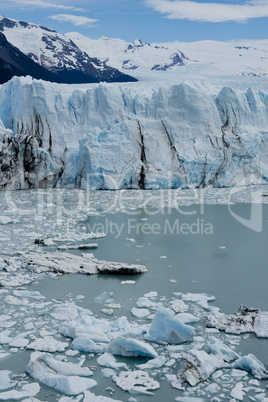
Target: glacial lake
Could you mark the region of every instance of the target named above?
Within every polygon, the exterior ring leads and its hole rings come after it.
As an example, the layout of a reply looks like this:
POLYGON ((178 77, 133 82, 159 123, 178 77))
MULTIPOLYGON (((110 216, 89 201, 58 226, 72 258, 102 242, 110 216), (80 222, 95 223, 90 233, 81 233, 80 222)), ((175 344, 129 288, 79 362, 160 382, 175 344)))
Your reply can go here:
MULTIPOLYGON (((85 196, 78 190, 36 190, 1 194, 1 216, 8 216, 12 222, 0 226, 0 243, 2 253, 12 255, 20 251, 55 251, 57 247, 42 247, 34 244, 35 238, 46 238, 75 233, 96 232, 106 232, 106 237, 90 241, 99 245, 95 250, 69 250, 68 252, 79 255, 92 251, 99 260, 114 261, 146 265, 148 273, 128 276, 112 275, 62 275, 57 278, 45 275, 23 288, 39 292, 46 297, 46 302, 55 301, 76 300, 80 307, 90 309, 97 318, 112 318, 126 316, 129 321, 151 322, 133 317, 130 311, 135 305, 138 298, 151 291, 157 291, 159 300, 173 300, 174 292, 189 293, 205 293, 216 297, 210 305, 219 307, 221 312, 228 314, 236 312, 240 305, 268 310, 267 286, 268 282, 268 220, 267 187, 239 189, 231 195, 228 189, 209 189, 206 194, 201 190, 137 192, 100 192, 85 196), (113 317, 109 317, 101 312, 105 303, 95 303, 94 298, 105 291, 113 293, 113 302, 121 306, 114 309, 113 317), (136 281, 131 285, 120 283, 127 280, 136 281)), ((94 357, 86 359, 84 365, 97 366, 93 377, 99 385, 91 390, 97 395, 110 396, 107 387, 112 387, 115 391, 111 398, 127 401, 131 396, 140 401, 171 401, 180 396, 202 397, 204 401, 211 401, 210 397, 194 391, 189 394, 172 388, 160 368, 154 378, 160 382, 160 389, 153 392, 155 396, 131 395, 120 390, 112 380, 103 377, 94 357)), ((252 353, 268 368, 268 341, 250 334, 236 336, 235 351, 242 355, 252 353)), ((15 351, 0 361, 0 367, 23 376, 31 351, 23 349, 15 351)), ((42 390, 36 397, 43 401, 55 401, 64 396, 43 385, 42 390)), ((148 359, 116 357, 118 361, 127 362, 129 368, 133 369, 148 359)), ((202 334, 201 327, 205 328, 205 322, 193 324, 197 336, 202 334)), ((167 369, 169 374, 176 374, 180 365, 179 361, 167 369)), ((44 315, 44 331, 49 320, 45 311, 35 313, 41 323, 40 313, 44 315)), ((227 386, 225 394, 228 401, 230 390, 227 386)), ((243 400, 249 401, 248 395, 255 395, 249 391, 243 400)), ((262 381, 260 387, 264 389, 268 382, 262 381)), ((1 304, 8 313, 8 308, 2 300, 1 304)), ((22 330, 19 326, 12 329, 22 330)), ((8 288, 11 295, 13 290, 8 288)))

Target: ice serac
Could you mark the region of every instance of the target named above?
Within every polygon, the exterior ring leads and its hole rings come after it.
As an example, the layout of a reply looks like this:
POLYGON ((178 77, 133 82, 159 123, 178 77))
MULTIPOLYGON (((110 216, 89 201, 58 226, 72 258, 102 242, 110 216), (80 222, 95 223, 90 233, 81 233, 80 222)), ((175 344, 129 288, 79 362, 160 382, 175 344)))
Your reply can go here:
POLYGON ((250 89, 246 91, 224 87, 220 90, 205 85, 161 83, 121 84, 62 85, 33 80, 29 78, 15 78, 0 87, 0 114, 3 124, 0 128, 0 185, 2 189, 19 189, 43 187, 61 187, 65 186, 96 189, 109 189, 136 188, 149 189, 191 187, 199 188, 209 185, 217 187, 256 184, 268 181, 268 149, 267 136, 268 114, 268 96, 267 92, 250 89))

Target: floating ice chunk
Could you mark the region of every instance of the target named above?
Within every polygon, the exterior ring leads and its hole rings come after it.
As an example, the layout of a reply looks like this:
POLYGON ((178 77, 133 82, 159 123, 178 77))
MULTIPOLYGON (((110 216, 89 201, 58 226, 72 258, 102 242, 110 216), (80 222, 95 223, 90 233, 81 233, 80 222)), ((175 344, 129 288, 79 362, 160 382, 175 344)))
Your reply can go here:
POLYGON ((142 308, 150 308, 156 306, 156 303, 151 301, 148 297, 140 297, 137 301, 136 303, 137 307, 142 308))
POLYGON ((216 355, 222 358, 225 362, 229 362, 234 360, 238 358, 239 357, 237 353, 233 351, 233 350, 218 339, 214 337, 211 337, 208 347, 213 355, 216 355))
POLYGON ((145 296, 143 297, 152 298, 159 296, 158 295, 157 291, 152 291, 143 295, 145 296))
POLYGON ((268 379, 268 371, 262 363, 252 354, 248 354, 248 355, 241 357, 235 361, 232 365, 232 367, 237 369, 244 370, 248 372, 258 379, 268 379))
POLYGON ((182 402, 205 402, 205 399, 197 397, 177 397, 176 396, 175 401, 182 402))
POLYGON ((11 295, 7 295, 4 299, 4 302, 10 305, 25 305, 29 304, 29 300, 25 299, 20 299, 16 297, 11 295))
POLYGON ((208 385, 204 390, 208 393, 216 394, 217 393, 220 391, 220 387, 215 383, 208 385))
POLYGON ((212 327, 225 331, 229 333, 238 334, 249 332, 253 332, 259 337, 268 337, 268 312, 262 312, 257 309, 249 309, 244 306, 240 306, 238 312, 230 315, 226 315, 222 313, 216 312, 211 313, 208 317, 207 326, 212 327))
POLYGON ((104 377, 107 378, 112 378, 115 374, 116 376, 116 371, 114 369, 106 368, 104 369, 101 370, 101 371, 104 377))
POLYGON ((114 310, 110 308, 110 309, 105 308, 100 310, 102 313, 107 315, 110 316, 114 314, 114 310))
POLYGON ((115 355, 119 355, 128 357, 133 356, 142 356, 152 358, 154 358, 158 356, 157 352, 156 352, 152 346, 142 341, 135 339, 129 338, 125 338, 121 336, 119 336, 111 342, 108 346, 108 351, 113 354, 115 355))
POLYGON ((197 385, 200 381, 204 381, 207 379, 217 370, 224 367, 231 367, 225 363, 238 358, 238 355, 234 351, 224 344, 219 340, 213 337, 208 345, 211 352, 210 354, 206 353, 204 350, 192 349, 189 351, 186 357, 186 361, 178 373, 178 377, 183 380, 187 382, 192 386, 197 385))
POLYGON ((122 306, 118 303, 108 303, 103 306, 107 307, 111 309, 120 309, 121 307, 122 306))
POLYGON ((135 317, 140 318, 144 318, 150 315, 150 311, 148 309, 142 308, 137 308, 133 307, 131 310, 131 314, 135 317))
POLYGON ((61 342, 50 336, 47 336, 43 338, 39 338, 34 341, 27 346, 28 349, 33 349, 38 351, 51 352, 63 352, 69 345, 69 343, 65 342, 61 342))
POLYGON ((243 401, 243 400, 245 393, 244 391, 243 393, 243 385, 240 381, 239 383, 237 383, 230 393, 231 397, 237 400, 243 401))
POLYGON ((189 313, 180 313, 175 316, 177 318, 185 324, 195 323, 199 321, 199 320, 200 319, 195 316, 189 313))
POLYGON ((9 376, 10 375, 10 371, 5 370, 1 370, 0 373, 0 391, 13 387, 12 386, 16 383, 12 383, 9 376))
POLYGON ((156 381, 149 377, 148 373, 140 370, 132 371, 120 372, 118 376, 114 376, 113 379, 119 388, 120 387, 123 391, 127 391, 131 393, 137 394, 154 395, 148 391, 155 390, 160 388, 160 384, 156 381))
POLYGON ((93 315, 93 314, 90 310, 79 307, 75 304, 75 303, 71 302, 70 303, 66 303, 56 307, 50 315, 54 318, 58 320, 62 320, 66 321, 75 319, 78 316, 83 314, 84 315, 93 315))
POLYGON ((218 311, 218 308, 210 306, 208 304, 209 301, 214 301, 216 297, 205 294, 199 294, 187 293, 182 295, 182 300, 187 301, 193 302, 197 304, 203 308, 207 310, 213 310, 217 309, 218 311))
POLYGON ((97 265, 97 269, 99 273, 108 274, 117 274, 128 275, 139 274, 144 273, 148 271, 146 267, 142 265, 137 265, 131 264, 121 263, 102 261, 98 261, 97 265))
POLYGON ((20 220, 16 220, 6 216, 0 216, 0 225, 12 224, 20 222, 18 221, 20 220))
POLYGON ((206 352, 202 350, 193 349, 187 354, 186 361, 178 373, 178 377, 187 382, 192 386, 196 386, 199 382, 204 381, 210 377, 216 370, 224 366, 222 359, 217 356, 211 354, 207 354, 206 352))
POLYGON ((138 368, 143 370, 144 369, 160 368, 161 367, 166 363, 166 358, 163 356, 159 356, 153 359, 150 359, 147 363, 143 364, 141 364, 137 365, 138 368))
POLYGON ((94 302, 98 303, 102 303, 113 296, 113 292, 109 292, 105 291, 104 292, 94 298, 94 302))
POLYGON ((39 291, 35 291, 21 290, 14 290, 13 293, 14 296, 22 298, 28 298, 38 300, 44 300, 45 298, 39 291))
POLYGON ((97 362, 100 365, 109 368, 116 369, 121 367, 125 367, 127 365, 124 363, 117 363, 115 357, 110 353, 107 352, 102 355, 98 357, 97 362))
POLYGON ((194 329, 186 325, 181 321, 177 318, 172 315, 169 310, 165 308, 160 306, 157 310, 154 317, 149 330, 148 335, 145 335, 147 339, 157 342, 166 342, 172 344, 177 344, 185 342, 192 341, 195 332, 194 329))
POLYGON ((95 380, 83 377, 91 374, 90 370, 71 363, 67 363, 61 362, 53 358, 50 354, 42 353, 33 353, 31 356, 30 361, 26 367, 26 372, 44 384, 57 390, 58 391, 68 395, 77 395, 93 387, 97 384, 95 380))
POLYGON ((83 400, 83 402, 121 402, 123 401, 113 399, 108 397, 102 396, 98 396, 88 391, 85 391, 85 396, 83 400))
POLYGON ((175 299, 177 300, 172 300, 170 303, 170 308, 176 313, 181 313, 187 311, 189 308, 189 306, 182 300, 175 299))
POLYGON ((82 337, 75 338, 71 344, 71 348, 75 350, 77 350, 81 352, 94 353, 102 353, 106 352, 107 346, 108 345, 102 344, 98 344, 89 338, 85 336, 80 336, 82 337))
POLYGON ((40 387, 38 383, 32 383, 30 384, 26 384, 22 386, 20 390, 14 390, 3 392, 0 393, 0 400, 8 401, 13 400, 19 400, 37 395, 40 391, 40 387))
POLYGON ((96 243, 92 243, 88 244, 84 244, 70 245, 66 245, 58 246, 58 250, 70 250, 87 249, 94 249, 98 248, 98 244, 96 243))
POLYGON ((9 343, 10 348, 11 347, 14 347, 23 348, 27 346, 29 342, 29 340, 25 338, 17 338, 15 339, 9 343))

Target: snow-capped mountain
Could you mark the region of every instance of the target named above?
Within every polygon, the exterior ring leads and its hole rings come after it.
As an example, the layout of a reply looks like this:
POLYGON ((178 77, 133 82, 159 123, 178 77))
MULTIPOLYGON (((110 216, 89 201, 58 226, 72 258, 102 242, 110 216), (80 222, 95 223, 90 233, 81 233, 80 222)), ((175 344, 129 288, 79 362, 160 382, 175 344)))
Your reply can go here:
POLYGON ((4 83, 11 79, 14 76, 23 76, 30 75, 34 78, 38 79, 42 79, 46 81, 56 82, 60 82, 59 76, 55 73, 48 70, 36 63, 18 49, 9 43, 6 39, 5 35, 0 31, 0 84, 4 83))
POLYGON ((4 17, 0 17, 0 30, 11 44, 44 68, 52 72, 58 76, 58 82, 67 83, 85 83, 105 81, 110 82, 115 82, 136 81, 131 77, 121 72, 99 60, 95 56, 91 57, 86 53, 80 50, 72 40, 61 34, 49 28, 21 21, 12 20, 4 17))
MULTIPOLYGON (((120 39, 112 39, 105 37, 95 40, 84 36, 75 32, 65 34, 82 50, 92 56, 97 57, 104 61, 109 65, 124 71, 131 70, 131 74, 139 78, 144 77, 148 78, 156 76, 157 71, 167 71, 174 74, 210 75, 239 75, 268 76, 268 40, 250 40, 226 42, 208 41, 203 41, 188 43, 181 42, 159 43, 142 43, 139 39, 131 44, 120 39)), ((157 74, 157 77, 167 77, 167 74, 157 74)))
POLYGON ((249 78, 241 77, 234 88, 217 82, 213 84, 199 81, 187 83, 148 83, 65 85, 33 80, 29 77, 15 78, 0 87, 0 118, 4 122, 0 127, 0 187, 8 189, 34 188, 40 186, 72 186, 95 189, 139 188, 143 189, 214 186, 219 187, 268 182, 268 85, 262 82, 253 88, 247 88, 249 78))

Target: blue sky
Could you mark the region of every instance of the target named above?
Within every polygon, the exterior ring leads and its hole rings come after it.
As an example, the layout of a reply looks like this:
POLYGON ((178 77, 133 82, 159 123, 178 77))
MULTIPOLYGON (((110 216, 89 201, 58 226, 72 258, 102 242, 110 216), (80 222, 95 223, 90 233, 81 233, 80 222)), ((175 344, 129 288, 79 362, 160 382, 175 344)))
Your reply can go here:
POLYGON ((99 38, 100 36, 117 37, 130 41, 140 39, 145 42, 160 42, 177 40, 181 41, 216 40, 228 41, 232 39, 268 39, 268 0, 252 0, 248 1, 224 0, 217 2, 217 0, 135 0, 3 0, 1 7, 1 14, 11 18, 32 22, 51 27, 62 33, 76 31, 93 38, 99 38))

